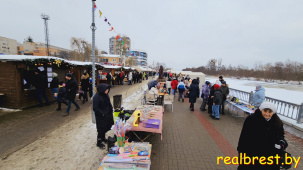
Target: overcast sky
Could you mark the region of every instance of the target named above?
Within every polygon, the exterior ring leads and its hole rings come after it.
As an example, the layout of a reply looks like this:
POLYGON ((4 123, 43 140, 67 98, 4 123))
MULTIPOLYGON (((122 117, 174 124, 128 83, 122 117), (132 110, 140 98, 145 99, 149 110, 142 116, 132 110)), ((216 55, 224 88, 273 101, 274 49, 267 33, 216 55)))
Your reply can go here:
MULTIPOLYGON (((109 51, 109 37, 116 36, 115 32, 107 31, 111 28, 103 21, 105 15, 118 34, 130 37, 132 44, 131 49, 139 49, 147 52, 149 65, 154 61, 165 63, 169 66, 179 70, 186 67, 196 67, 207 64, 208 60, 212 58, 222 58, 223 64, 236 66, 241 64, 252 68, 257 63, 262 63, 291 60, 302 61, 303 47, 303 0, 297 0, 170 0, 97 0, 96 21, 96 45, 99 50, 109 51), (100 20, 98 10, 102 11, 103 15, 100 20)), ((29 34, 37 42, 45 42, 44 25, 40 15, 44 13, 50 15, 49 28, 50 44, 61 47, 70 49, 70 41, 71 37, 83 38, 91 43, 91 0, 8 0, 1 2, 1 17, 0 36, 15 39, 21 43, 29 34)))

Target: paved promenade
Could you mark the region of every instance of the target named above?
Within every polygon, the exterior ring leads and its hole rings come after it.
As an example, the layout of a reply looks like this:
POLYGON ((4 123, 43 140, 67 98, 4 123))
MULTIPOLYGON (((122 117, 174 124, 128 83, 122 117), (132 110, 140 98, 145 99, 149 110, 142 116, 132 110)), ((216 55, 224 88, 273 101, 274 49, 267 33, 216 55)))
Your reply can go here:
MULTIPOLYGON (((188 99, 185 99, 184 103, 177 101, 177 97, 175 97, 174 107, 174 111, 172 114, 170 106, 166 106, 163 121, 163 141, 160 140, 160 135, 155 135, 148 140, 153 144, 152 155, 152 170, 164 170, 173 169, 171 170, 185 169, 192 170, 197 169, 201 170, 208 169, 216 169, 220 170, 231 169, 237 169, 237 165, 225 165, 222 160, 218 166, 217 162, 217 156, 228 156, 232 157, 238 155, 236 150, 244 119, 245 118, 236 118, 229 115, 224 115, 220 117, 220 120, 214 120, 209 117, 207 111, 203 112, 199 110, 201 103, 201 99, 197 100, 194 112, 190 111, 188 99)), ((286 138, 289 144, 287 151, 296 157, 303 156, 303 140, 292 135, 286 132, 286 138)), ((297 168, 298 169, 303 169, 303 161, 301 160, 297 168)))

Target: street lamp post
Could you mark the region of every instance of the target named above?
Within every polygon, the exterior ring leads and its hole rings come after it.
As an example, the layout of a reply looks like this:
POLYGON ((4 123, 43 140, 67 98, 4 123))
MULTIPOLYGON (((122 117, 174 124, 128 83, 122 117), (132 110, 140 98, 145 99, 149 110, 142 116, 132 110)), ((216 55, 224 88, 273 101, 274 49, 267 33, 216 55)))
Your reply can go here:
MULTIPOLYGON (((95 31, 97 28, 95 25, 95 15, 94 11, 95 3, 96 0, 92 0, 92 23, 90 29, 91 27, 92 33, 92 72, 93 76, 92 74, 93 79, 92 86, 92 96, 96 95, 95 94, 95 85, 96 79, 95 81, 96 77, 95 70, 96 70, 95 65, 95 31)), ((95 115, 93 109, 93 104, 92 107, 92 122, 95 123, 96 123, 95 115)))

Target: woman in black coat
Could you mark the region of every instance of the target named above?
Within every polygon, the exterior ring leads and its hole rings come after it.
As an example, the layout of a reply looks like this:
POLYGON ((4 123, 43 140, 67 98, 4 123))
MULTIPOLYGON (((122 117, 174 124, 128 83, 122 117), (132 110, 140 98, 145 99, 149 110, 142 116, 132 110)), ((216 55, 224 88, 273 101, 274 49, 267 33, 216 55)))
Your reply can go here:
POLYGON ((194 103, 196 102, 196 98, 199 97, 200 92, 198 82, 195 78, 192 82, 191 86, 190 84, 189 93, 190 91, 189 96, 189 102, 191 103, 190 106, 191 111, 194 111, 194 103))
POLYGON ((97 139, 97 146, 103 149, 105 148, 105 145, 101 142, 108 142, 105 138, 105 133, 110 130, 113 124, 114 124, 113 117, 113 108, 108 94, 109 92, 109 85, 102 83, 97 86, 97 92, 98 92, 93 98, 93 109, 95 113, 96 121, 96 126, 98 134, 97 139))
MULTIPOLYGON (((275 157, 277 154, 282 153, 288 144, 284 138, 284 130, 282 122, 276 113, 276 108, 274 104, 269 102, 263 102, 260 107, 260 109, 257 109, 254 114, 247 117, 244 123, 242 131, 239 140, 237 149, 240 156, 241 152, 244 157, 244 153, 251 158, 255 156, 259 158, 263 156, 266 157, 266 162, 269 162, 267 158, 271 156, 275 157)), ((255 165, 249 164, 251 165, 239 165, 238 169, 241 170, 243 169, 248 170, 279 170, 281 166, 277 165, 276 159, 272 159, 274 165, 260 165, 258 160, 255 161, 255 165)))

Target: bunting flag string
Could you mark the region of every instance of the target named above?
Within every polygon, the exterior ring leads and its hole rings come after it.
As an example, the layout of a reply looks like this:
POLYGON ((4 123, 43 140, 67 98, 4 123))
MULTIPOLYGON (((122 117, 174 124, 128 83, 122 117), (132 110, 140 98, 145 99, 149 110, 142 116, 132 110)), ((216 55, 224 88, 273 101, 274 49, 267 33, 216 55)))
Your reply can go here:
MULTIPOLYGON (((116 39, 116 40, 121 41, 122 41, 122 46, 123 46, 127 49, 129 49, 122 38, 120 36, 115 30, 111 24, 108 20, 106 16, 103 15, 104 17, 104 22, 105 22, 109 25, 110 29, 109 31, 113 31, 117 34, 116 39)), ((103 12, 102 14, 101 10, 99 10, 99 18, 103 17, 102 16, 103 12)), ((94 3, 94 10, 98 9, 97 8, 97 6, 95 2, 94 3)))

